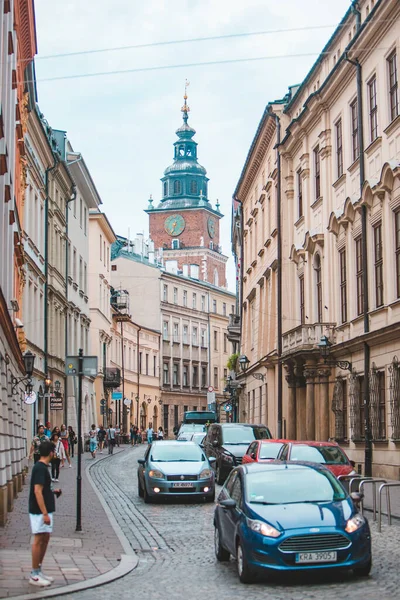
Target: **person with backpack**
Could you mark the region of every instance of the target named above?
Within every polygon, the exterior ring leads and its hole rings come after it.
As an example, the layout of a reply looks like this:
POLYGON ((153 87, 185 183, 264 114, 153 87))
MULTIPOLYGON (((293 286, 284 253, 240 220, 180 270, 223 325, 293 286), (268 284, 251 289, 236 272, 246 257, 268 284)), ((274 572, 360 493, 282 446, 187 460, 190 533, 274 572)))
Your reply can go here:
POLYGON ((40 458, 40 444, 46 441, 49 441, 49 438, 44 434, 45 429, 43 425, 39 425, 37 432, 37 435, 33 437, 32 441, 29 455, 29 459, 34 458, 34 463, 38 462, 40 458))
POLYGON ((116 442, 116 432, 115 428, 111 425, 107 430, 107 434, 106 437, 108 444, 108 452, 109 454, 113 454, 114 447, 116 442))

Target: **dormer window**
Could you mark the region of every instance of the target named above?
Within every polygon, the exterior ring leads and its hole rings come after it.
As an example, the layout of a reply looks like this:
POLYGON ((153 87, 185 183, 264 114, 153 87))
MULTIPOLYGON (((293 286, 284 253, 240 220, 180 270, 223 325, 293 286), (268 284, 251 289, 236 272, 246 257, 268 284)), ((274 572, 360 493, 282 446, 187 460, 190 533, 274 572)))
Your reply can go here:
POLYGON ((181 182, 179 180, 175 180, 177 181, 174 181, 174 194, 177 195, 181 194, 181 182))
POLYGON ((180 245, 179 243, 179 239, 172 239, 172 249, 179 249, 180 245))
POLYGON ((163 194, 165 198, 168 194, 168 183, 166 182, 164 182, 163 187, 163 194))
POLYGON ((192 155, 192 149, 189 145, 189 147, 187 147, 186 152, 186 156, 191 157, 192 155))
POLYGON ((197 185, 197 181, 193 180, 192 179, 190 186, 190 193, 194 195, 197 195, 198 191, 197 185))

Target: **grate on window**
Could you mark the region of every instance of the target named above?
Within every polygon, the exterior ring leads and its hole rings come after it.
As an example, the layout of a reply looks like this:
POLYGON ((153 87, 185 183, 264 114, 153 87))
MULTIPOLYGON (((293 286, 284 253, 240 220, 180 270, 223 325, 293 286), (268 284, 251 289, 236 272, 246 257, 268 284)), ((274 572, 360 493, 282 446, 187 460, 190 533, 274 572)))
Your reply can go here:
POLYGON ((391 414, 392 440, 400 440, 400 365, 397 356, 394 356, 392 362, 389 367, 390 379, 390 404, 391 414))

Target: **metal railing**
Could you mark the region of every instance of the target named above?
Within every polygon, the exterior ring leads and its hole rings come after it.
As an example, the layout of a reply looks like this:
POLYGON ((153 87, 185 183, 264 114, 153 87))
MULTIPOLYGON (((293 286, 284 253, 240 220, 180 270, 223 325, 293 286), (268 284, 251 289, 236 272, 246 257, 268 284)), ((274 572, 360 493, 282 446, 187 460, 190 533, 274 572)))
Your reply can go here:
MULTIPOLYGON (((376 512, 377 514, 376 505, 376 484, 379 483, 385 483, 388 481, 384 479, 374 478, 369 479, 365 478, 360 484, 359 488, 359 492, 362 493, 363 489, 366 484, 372 484, 373 488, 373 520, 376 521, 376 512)), ((360 509, 361 514, 363 514, 364 510, 364 498, 361 502, 360 509)))
POLYGON ((385 482, 379 487, 378 498, 378 532, 381 532, 382 505, 382 493, 385 488, 386 490, 386 498, 387 508, 388 524, 390 527, 391 523, 391 514, 390 491, 390 487, 400 487, 400 482, 388 482, 390 483, 385 482))

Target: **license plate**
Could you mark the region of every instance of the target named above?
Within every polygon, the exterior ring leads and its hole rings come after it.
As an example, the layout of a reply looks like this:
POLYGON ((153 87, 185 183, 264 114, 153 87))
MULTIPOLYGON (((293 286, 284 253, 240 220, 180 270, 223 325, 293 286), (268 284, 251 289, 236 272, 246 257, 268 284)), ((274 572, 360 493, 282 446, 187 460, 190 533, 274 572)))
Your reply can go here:
POLYGON ((193 486, 193 484, 191 483, 181 482, 177 482, 179 483, 173 483, 173 487, 178 488, 192 488, 193 486))
POLYGON ((296 563, 322 563, 333 562, 337 561, 337 552, 330 551, 332 552, 310 552, 300 553, 296 555, 296 563))

